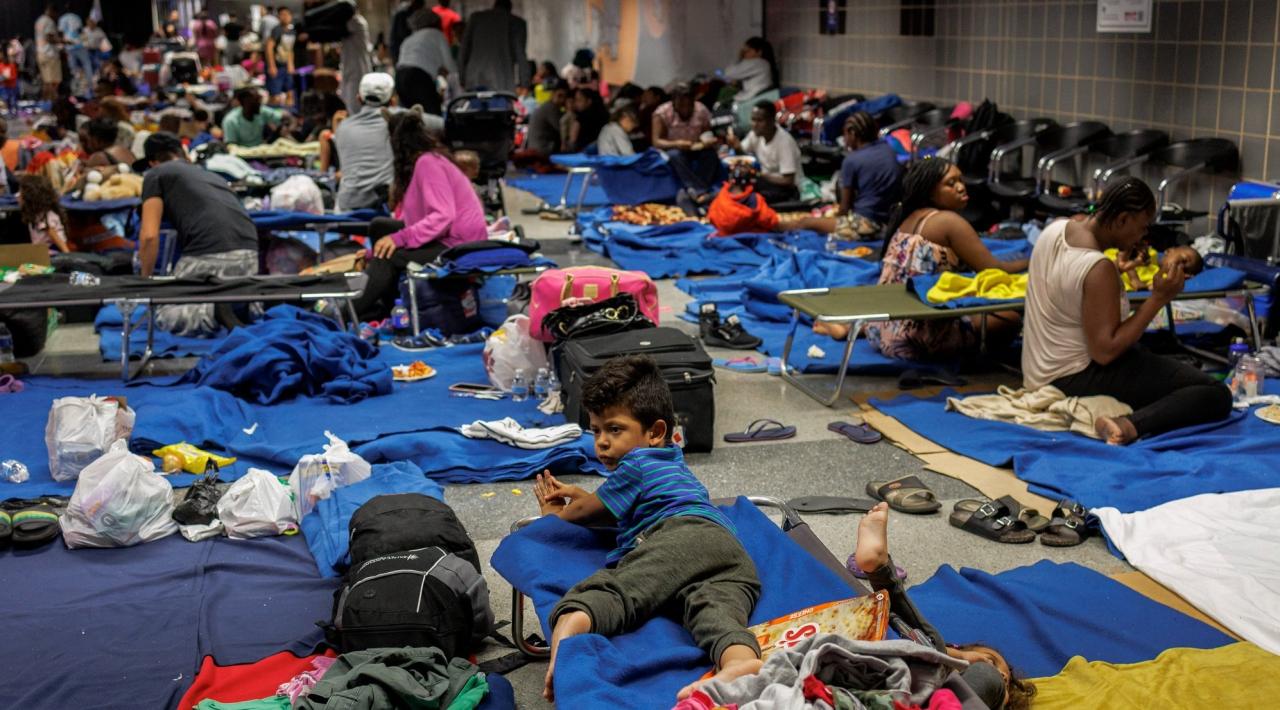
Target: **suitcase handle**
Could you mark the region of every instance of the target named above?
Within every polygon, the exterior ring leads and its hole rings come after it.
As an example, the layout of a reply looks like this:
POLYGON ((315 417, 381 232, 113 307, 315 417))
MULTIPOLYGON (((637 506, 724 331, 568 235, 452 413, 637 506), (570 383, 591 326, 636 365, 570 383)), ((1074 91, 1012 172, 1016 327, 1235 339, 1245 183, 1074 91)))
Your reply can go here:
MULTIPOLYGON (((560 300, 562 304, 572 296, 572 288, 574 277, 572 273, 565 273, 565 281, 561 291, 560 300)), ((610 298, 618 295, 619 291, 619 274, 613 272, 610 276, 610 298)), ((600 300, 598 293, 594 294, 590 294, 584 293, 583 295, 594 300, 600 300)))

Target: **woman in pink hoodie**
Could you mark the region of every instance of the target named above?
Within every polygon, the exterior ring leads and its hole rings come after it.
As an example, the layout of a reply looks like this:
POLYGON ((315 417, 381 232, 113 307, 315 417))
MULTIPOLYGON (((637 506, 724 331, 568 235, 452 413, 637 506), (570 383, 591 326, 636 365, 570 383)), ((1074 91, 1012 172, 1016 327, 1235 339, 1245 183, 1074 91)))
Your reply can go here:
POLYGON ((365 270, 368 279, 364 293, 354 303, 360 319, 366 321, 387 317, 398 295, 399 277, 409 263, 428 264, 449 247, 487 238, 484 209, 471 183, 427 131, 420 112, 406 111, 388 117, 393 157, 393 180, 390 193, 390 203, 396 220, 380 219, 374 221, 370 236, 376 238, 371 259, 365 270))

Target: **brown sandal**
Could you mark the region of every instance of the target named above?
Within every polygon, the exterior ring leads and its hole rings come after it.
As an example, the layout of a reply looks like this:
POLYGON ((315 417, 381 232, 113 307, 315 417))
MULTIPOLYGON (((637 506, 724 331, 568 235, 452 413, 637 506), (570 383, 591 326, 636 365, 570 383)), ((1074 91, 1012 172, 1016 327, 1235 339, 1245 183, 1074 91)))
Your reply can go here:
POLYGON ((875 500, 887 502, 889 507, 897 511, 910 514, 929 514, 939 510, 942 506, 932 491, 914 474, 891 481, 870 481, 866 487, 866 493, 875 500))

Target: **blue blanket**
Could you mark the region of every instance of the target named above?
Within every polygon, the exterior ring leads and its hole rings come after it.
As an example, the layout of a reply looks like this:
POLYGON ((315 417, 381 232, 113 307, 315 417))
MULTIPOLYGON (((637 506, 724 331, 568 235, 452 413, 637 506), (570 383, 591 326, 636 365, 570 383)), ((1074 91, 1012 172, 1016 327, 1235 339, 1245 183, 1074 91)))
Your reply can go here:
POLYGON ((319 214, 280 210, 261 210, 249 212, 249 216, 258 229, 266 231, 299 228, 305 225, 315 223, 366 222, 386 213, 372 209, 361 209, 345 213, 319 214))
POLYGON ((844 124, 855 112, 864 111, 874 116, 902 104, 902 100, 895 94, 887 94, 851 105, 832 115, 827 116, 822 129, 820 137, 821 142, 830 145, 835 145, 838 137, 842 134, 844 124))
MULTIPOLYGON (((558 698, 573 698, 575 706, 594 708, 655 708, 673 705, 676 691, 711 668, 712 662, 693 643, 688 633, 674 619, 659 617, 649 620, 636 631, 612 638, 591 634, 566 639, 560 647, 554 688, 558 698)), ((543 623, 544 638, 551 637, 545 622, 552 608, 569 588, 604 566, 605 556, 614 544, 614 531, 593 530, 553 518, 543 518, 501 541, 490 562, 513 586, 530 596, 543 623)), ((853 596, 854 591, 784 534, 777 526, 745 500, 741 499, 725 509, 759 572, 764 590, 750 620, 759 623, 810 605, 853 596)))
POLYGON ((290 306, 277 306, 268 311, 263 321, 243 328, 237 328, 178 381, 227 391, 250 402, 270 404, 302 396, 322 396, 332 401, 349 403, 391 392, 392 374, 386 364, 372 359, 377 349, 365 341, 344 331, 331 319, 290 306))
POLYGON ((138 207, 141 203, 141 198, 123 198, 111 200, 90 201, 78 200, 67 197, 63 197, 60 202, 66 211, 71 212, 98 213, 131 210, 138 207))
POLYGON ((329 498, 319 501, 316 508, 301 519, 300 527, 315 560, 315 565, 322 577, 338 577, 348 564, 349 526, 350 518, 359 507, 376 496, 403 493, 418 493, 444 501, 444 489, 437 483, 423 476, 421 469, 410 462, 373 465, 369 479, 335 489, 329 498))
POLYGON ((630 205, 651 202, 669 202, 674 200, 681 186, 662 151, 651 148, 643 152, 628 156, 608 156, 581 154, 552 155, 552 162, 565 167, 592 167, 595 172, 608 204, 619 204, 630 205))
MULTIPOLYGON (((1210 268, 1191 278, 1185 283, 1184 292, 1189 293, 1221 291, 1239 288, 1245 282, 1246 274, 1235 269, 1225 267, 1210 268)), ((940 278, 941 273, 914 277, 910 281, 911 287, 921 301, 939 308, 956 308, 1004 303, 1019 303, 1024 299, 995 299, 979 297, 965 297, 950 300, 940 304, 931 304, 927 295, 940 278)), ((1146 297, 1150 295, 1150 291, 1139 291, 1129 294, 1136 297, 1146 297)))
MULTIPOLYGON (((567 174, 531 174, 522 176, 509 176, 505 178, 506 185, 531 193, 546 203, 553 206, 558 205, 565 186, 565 181, 571 176, 567 174)), ((588 187, 583 204, 584 208, 611 204, 597 178, 588 182, 588 187)), ((570 208, 576 206, 582 183, 583 177, 575 175, 566 199, 570 208)))
POLYGON ((1174 647, 1215 648, 1232 642, 1231 638, 1214 628, 1152 600, 1099 573, 1073 563, 1055 563, 1047 560, 994 575, 976 569, 940 567, 930 579, 908 590, 913 601, 949 644, 984 643, 1000 651, 1014 668, 1029 678, 1057 675, 1072 656, 1080 655, 1089 660, 1126 664, 1152 660, 1163 651, 1174 647))
MULTIPOLYGON (((153 357, 184 357, 204 355, 218 345, 226 334, 225 329, 210 338, 179 336, 156 327, 153 338, 153 357)), ((94 330, 99 334, 99 351, 104 361, 119 361, 123 342, 121 329, 123 317, 116 305, 106 305, 100 309, 94 321, 94 330)), ((146 347, 146 325, 147 307, 136 308, 132 319, 134 327, 130 334, 129 352, 132 359, 141 359, 146 347)))
MULTIPOLYGON (((891 400, 872 400, 872 405, 924 437, 955 452, 994 466, 1008 466, 1036 492, 1054 499, 1071 496, 1089 508, 1109 506, 1127 512, 1143 510, 1163 503, 1204 493, 1219 493, 1280 486, 1280 428, 1255 417, 1253 411, 1232 413, 1228 419, 1146 438, 1124 447, 1116 447, 1070 432, 1045 432, 1015 424, 974 419, 958 413, 943 411, 947 392, 926 400, 906 394, 891 400)), ((1280 384, 1268 382, 1268 392, 1280 393, 1280 384)))
POLYGON ((330 618, 336 581, 319 577, 304 541, 294 536, 242 541, 219 539, 192 543, 174 534, 158 541, 124 549, 68 550, 58 541, 34 551, 5 551, 0 562, 4 569, 6 634, 23 642, 0 645, 0 660, 8 680, 0 686, 0 706, 14 708, 172 708, 189 687, 203 657, 209 654, 220 665, 249 663, 283 650, 306 656, 323 639, 315 621, 330 618), (66 672, 49 672, 51 658, 66 672))

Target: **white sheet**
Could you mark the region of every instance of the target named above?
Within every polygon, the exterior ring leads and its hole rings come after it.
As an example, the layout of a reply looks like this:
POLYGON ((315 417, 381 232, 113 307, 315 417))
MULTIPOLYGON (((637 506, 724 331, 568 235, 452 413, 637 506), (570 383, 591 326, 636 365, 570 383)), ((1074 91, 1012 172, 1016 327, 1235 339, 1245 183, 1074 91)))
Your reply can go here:
POLYGON ((1114 508, 1093 509, 1111 540, 1133 565, 1242 637, 1271 652, 1280 655, 1280 488, 1221 494, 1205 494, 1166 503, 1144 511, 1123 514, 1114 508))

